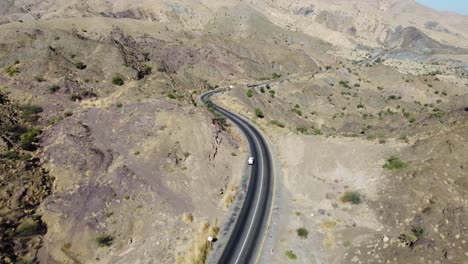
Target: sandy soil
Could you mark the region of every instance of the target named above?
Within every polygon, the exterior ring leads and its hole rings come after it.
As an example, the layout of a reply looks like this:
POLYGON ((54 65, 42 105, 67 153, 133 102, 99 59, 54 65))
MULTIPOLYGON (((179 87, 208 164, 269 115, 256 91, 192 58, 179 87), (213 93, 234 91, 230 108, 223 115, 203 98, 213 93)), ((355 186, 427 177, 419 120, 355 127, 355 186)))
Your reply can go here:
POLYGON ((305 137, 289 135, 278 135, 276 139, 282 164, 284 177, 283 181, 288 193, 288 200, 282 204, 286 213, 281 218, 282 227, 273 259, 275 263, 283 263, 288 260, 284 253, 288 250, 293 250, 298 257, 298 263, 342 263, 347 244, 364 239, 370 233, 383 229, 374 214, 365 203, 357 206, 345 204, 339 200, 345 191, 359 191, 368 199, 374 198, 384 182, 381 168, 385 157, 400 146, 383 145, 375 144, 354 139, 338 139, 310 136, 305 137), (297 228, 305 228, 310 232, 307 239, 300 238, 296 233, 297 228))

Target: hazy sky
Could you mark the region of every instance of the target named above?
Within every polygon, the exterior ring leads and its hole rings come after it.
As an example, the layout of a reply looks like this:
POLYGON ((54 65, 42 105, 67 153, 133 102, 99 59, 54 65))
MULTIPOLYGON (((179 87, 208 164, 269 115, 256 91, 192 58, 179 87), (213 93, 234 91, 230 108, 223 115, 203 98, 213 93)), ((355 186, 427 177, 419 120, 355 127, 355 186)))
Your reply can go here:
POLYGON ((422 4, 438 10, 455 12, 463 14, 468 15, 468 0, 415 0, 418 2, 422 4))

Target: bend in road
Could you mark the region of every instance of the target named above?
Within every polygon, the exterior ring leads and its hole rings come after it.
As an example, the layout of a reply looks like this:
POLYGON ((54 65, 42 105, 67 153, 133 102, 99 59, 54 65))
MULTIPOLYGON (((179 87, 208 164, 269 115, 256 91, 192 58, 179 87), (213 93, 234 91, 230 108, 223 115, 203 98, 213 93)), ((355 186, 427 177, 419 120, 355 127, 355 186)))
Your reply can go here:
MULTIPOLYGON (((240 129, 247 139, 251 152, 251 156, 256 159, 252 167, 247 192, 242 207, 232 230, 231 235, 227 242, 221 255, 217 261, 220 264, 229 264, 227 263, 239 264, 256 263, 261 251, 268 226, 271 212, 271 208, 274 190, 274 180, 272 160, 270 151, 265 139, 256 127, 243 118, 213 103, 210 105, 218 112, 226 117, 240 129)), ((209 92, 201 96, 201 100, 206 103, 212 95, 220 92, 223 90, 218 90, 209 92)))

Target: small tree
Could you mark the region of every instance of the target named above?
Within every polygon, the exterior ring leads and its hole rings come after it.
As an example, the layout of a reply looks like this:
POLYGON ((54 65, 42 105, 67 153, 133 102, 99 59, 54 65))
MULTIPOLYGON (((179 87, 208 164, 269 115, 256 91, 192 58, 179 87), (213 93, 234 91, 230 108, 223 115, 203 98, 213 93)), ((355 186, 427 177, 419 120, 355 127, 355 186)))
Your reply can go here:
POLYGON ((253 97, 253 92, 250 88, 247 92, 247 97, 249 98, 253 97))
POLYGON ((295 231, 297 231, 297 235, 302 238, 305 239, 308 237, 308 233, 307 229, 303 228, 299 228, 295 231))

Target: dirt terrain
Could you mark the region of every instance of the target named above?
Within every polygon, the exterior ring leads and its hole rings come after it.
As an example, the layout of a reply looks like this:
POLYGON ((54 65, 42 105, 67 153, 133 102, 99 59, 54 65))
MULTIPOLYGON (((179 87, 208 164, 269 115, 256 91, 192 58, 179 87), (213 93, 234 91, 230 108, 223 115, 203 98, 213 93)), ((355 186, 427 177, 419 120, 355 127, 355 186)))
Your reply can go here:
POLYGON ((0 263, 203 263, 212 246, 205 241, 208 235, 216 236, 230 212, 248 153, 241 136, 234 127, 205 109, 198 98, 202 92, 233 84, 235 89, 215 97, 216 101, 256 122, 273 143, 281 164, 281 198, 276 205, 280 213, 275 226, 270 263, 467 263, 467 194, 468 37, 468 16, 438 12, 406 0, 214 1, 210 0, 134 1, 73 0, 67 1, 6 0, 0 2, 0 239, 0 263), (267 82, 249 90, 245 84, 267 82))

